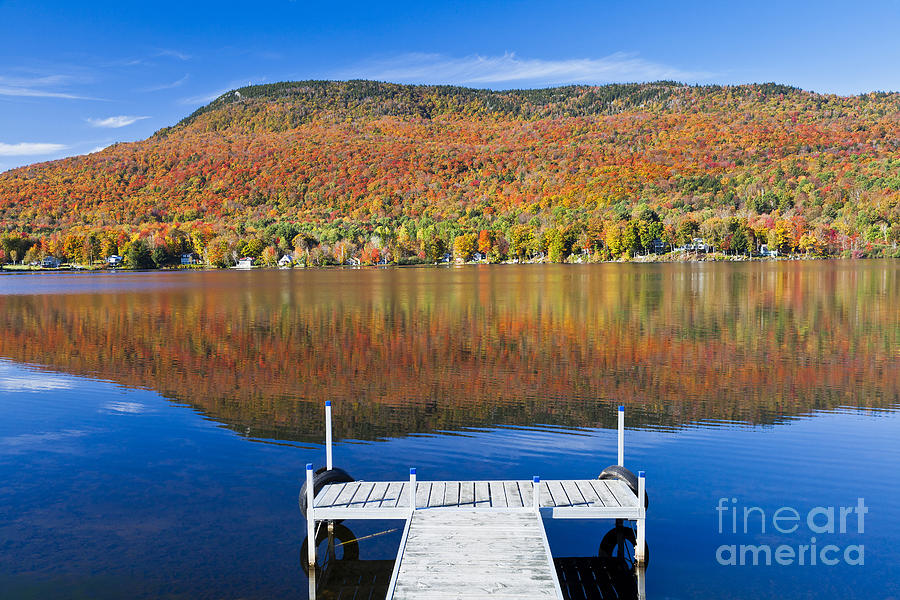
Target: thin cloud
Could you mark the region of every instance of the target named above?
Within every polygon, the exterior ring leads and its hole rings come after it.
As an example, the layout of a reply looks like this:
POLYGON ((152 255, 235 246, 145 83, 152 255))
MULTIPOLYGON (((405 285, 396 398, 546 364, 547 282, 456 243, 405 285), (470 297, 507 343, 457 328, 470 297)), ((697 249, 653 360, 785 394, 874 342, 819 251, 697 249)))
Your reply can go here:
POLYGON ((182 104, 189 105, 202 104, 206 104, 214 100, 223 94, 233 88, 225 88, 208 94, 204 94, 183 98, 178 101, 182 104))
POLYGON ((411 53, 364 63, 343 73, 341 78, 363 78, 406 83, 449 83, 482 85, 521 82, 544 84, 597 83, 648 81, 667 79, 683 81, 696 81, 710 78, 714 74, 703 71, 690 71, 646 60, 635 54, 618 52, 602 58, 583 58, 552 60, 520 57, 513 53, 494 56, 473 55, 464 57, 453 57, 437 54, 411 53))
POLYGON ((93 154, 101 151, 104 150, 112 145, 113 144, 106 144, 108 145, 103 145, 97 146, 87 152, 87 154, 93 154))
POLYGON ((152 56, 161 57, 170 57, 178 59, 184 61, 186 61, 192 58, 191 56, 185 53, 172 49, 161 49, 152 56))
POLYGON ((56 92, 31 88, 17 87, 0 86, 0 95, 4 96, 23 97, 37 97, 82 100, 98 100, 95 98, 62 92, 56 92))
POLYGON ((98 99, 55 89, 47 89, 51 86, 63 86, 73 81, 73 77, 66 75, 50 75, 41 77, 21 78, 0 76, 0 96, 21 97, 34 97, 81 100, 96 100, 98 99))
POLYGON ((89 118, 87 120, 93 127, 108 128, 119 128, 127 126, 141 120, 149 119, 149 116, 135 116, 121 115, 119 116, 113 116, 101 119, 89 118))
POLYGON ((140 91, 147 92, 153 92, 171 89, 179 87, 189 80, 190 76, 187 74, 181 78, 173 82, 150 87, 144 88, 140 91))
POLYGON ((54 143, 24 143, 12 144, 0 143, 0 156, 26 156, 52 154, 67 149, 66 145, 54 143))

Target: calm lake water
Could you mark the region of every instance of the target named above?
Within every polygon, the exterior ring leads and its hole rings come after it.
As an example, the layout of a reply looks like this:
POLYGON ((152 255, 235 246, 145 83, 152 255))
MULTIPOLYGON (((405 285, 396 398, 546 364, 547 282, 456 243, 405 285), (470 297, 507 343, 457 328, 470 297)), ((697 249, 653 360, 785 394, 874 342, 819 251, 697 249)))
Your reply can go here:
MULTIPOLYGON (((306 531, 296 502, 305 463, 324 464, 322 402, 335 401, 335 462, 358 479, 402 479, 414 465, 421 479, 590 478, 615 461, 615 406, 627 405, 626 466, 646 470, 649 494, 647 594, 652 598, 900 598, 900 411, 900 261, 727 264, 524 266, 294 271, 0 275, 0 598, 306 598, 309 589, 300 554, 306 531), (834 545, 827 564, 721 565, 721 545, 834 545), (804 518, 815 507, 856 506, 860 497, 868 508, 862 532, 853 512, 844 533, 813 533, 804 518), (757 512, 734 534, 730 512, 715 511, 723 497, 725 506, 760 507, 769 520, 763 533, 757 512), (780 533, 771 517, 782 506, 803 515, 795 533, 780 533)), ((383 593, 401 533, 396 522, 346 521, 358 541, 359 559, 337 565, 319 597, 344 597, 359 584, 368 598, 383 593)), ((546 521, 551 547, 557 557, 594 557, 610 522, 546 521)))

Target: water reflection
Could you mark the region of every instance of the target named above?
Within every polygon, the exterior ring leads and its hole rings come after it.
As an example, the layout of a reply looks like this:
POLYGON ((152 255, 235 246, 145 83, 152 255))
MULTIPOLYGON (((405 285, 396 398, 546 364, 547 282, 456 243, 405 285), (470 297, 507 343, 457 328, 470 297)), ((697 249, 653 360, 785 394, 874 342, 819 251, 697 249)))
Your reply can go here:
POLYGON ((631 423, 652 427, 669 427, 692 423, 773 423, 785 417, 845 406, 887 408, 900 403, 900 325, 895 302, 900 286, 896 261, 720 265, 627 265, 486 267, 448 270, 424 269, 116 274, 71 276, 77 293, 56 293, 71 285, 58 276, 0 277, 0 357, 155 390, 252 437, 319 441, 318 415, 322 399, 334 399, 336 438, 372 439, 481 426, 551 424, 569 428, 607 426, 610 402, 631 404, 631 423))

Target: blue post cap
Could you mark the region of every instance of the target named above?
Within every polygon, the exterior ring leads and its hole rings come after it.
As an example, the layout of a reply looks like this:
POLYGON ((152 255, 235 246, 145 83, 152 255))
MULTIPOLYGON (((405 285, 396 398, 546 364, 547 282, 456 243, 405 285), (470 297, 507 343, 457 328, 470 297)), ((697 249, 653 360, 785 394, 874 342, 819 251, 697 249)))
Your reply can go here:
POLYGON ((645 476, 645 471, 639 471, 638 473, 638 477, 640 478, 644 478, 645 476))
POLYGON ((325 402, 325 406, 328 407, 330 407, 332 404, 333 403, 329 400, 325 402))
POLYGON ((306 469, 307 471, 311 471, 313 468, 313 467, 312 463, 307 463, 306 465, 306 469))
POLYGON ((415 475, 416 473, 416 468, 410 468, 409 471, 410 475, 415 475))
POLYGON ((618 409, 620 412, 624 411, 625 408, 624 405, 620 405, 619 404, 618 409))
POLYGON ((540 477, 538 476, 533 476, 533 483, 539 483, 540 481, 540 477))

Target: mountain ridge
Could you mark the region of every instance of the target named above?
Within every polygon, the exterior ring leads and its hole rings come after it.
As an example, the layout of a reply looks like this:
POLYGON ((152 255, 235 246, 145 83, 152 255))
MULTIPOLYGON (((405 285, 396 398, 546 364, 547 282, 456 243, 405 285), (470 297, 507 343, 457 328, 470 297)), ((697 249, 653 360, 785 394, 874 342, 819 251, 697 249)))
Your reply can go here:
POLYGON ((852 97, 820 94, 782 85, 692 86, 670 81, 498 91, 450 86, 407 85, 355 80, 341 82, 312 80, 251 86, 234 89, 142 141, 117 144, 98 153, 26 166, 0 174, 0 230, 7 261, 15 244, 19 259, 27 252, 76 258, 78 246, 90 246, 92 255, 126 251, 136 241, 161 250, 163 264, 185 249, 224 266, 237 253, 257 257, 301 252, 304 262, 319 248, 326 264, 348 254, 362 259, 431 260, 452 249, 465 258, 482 249, 496 260, 546 254, 563 261, 573 254, 606 259, 648 252, 653 237, 671 246, 699 234, 727 252, 747 252, 765 242, 787 252, 822 254, 893 252, 900 237, 900 94, 877 92, 852 97))

